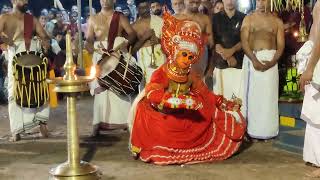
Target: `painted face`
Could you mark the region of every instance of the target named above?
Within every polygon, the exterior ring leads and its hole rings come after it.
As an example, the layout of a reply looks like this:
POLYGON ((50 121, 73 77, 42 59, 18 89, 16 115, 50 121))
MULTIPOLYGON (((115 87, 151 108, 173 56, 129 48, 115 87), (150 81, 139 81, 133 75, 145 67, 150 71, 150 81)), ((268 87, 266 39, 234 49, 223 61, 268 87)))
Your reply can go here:
POLYGON ((184 69, 188 68, 194 63, 195 59, 195 57, 193 53, 188 50, 184 49, 180 50, 179 50, 176 55, 176 60, 178 67, 184 69))
POLYGON ((195 13, 199 12, 199 9, 201 2, 200 0, 186 0, 184 1, 185 3, 185 7, 191 12, 195 13))
POLYGON ((155 3, 151 3, 150 7, 151 11, 151 13, 155 15, 160 16, 162 12, 161 8, 161 4, 157 2, 153 2, 155 3))

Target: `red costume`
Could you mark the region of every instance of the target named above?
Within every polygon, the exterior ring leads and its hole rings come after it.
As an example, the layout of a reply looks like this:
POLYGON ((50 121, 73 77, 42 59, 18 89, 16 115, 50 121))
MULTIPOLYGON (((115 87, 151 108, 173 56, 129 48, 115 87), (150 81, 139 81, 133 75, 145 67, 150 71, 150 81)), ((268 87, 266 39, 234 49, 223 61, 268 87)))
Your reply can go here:
POLYGON ((203 47, 205 42, 199 26, 195 22, 177 20, 166 12, 163 15, 164 21, 162 44, 164 51, 167 55, 169 61, 153 73, 150 83, 146 86, 143 98, 140 98, 136 107, 130 141, 131 151, 144 162, 149 162, 162 165, 206 162, 226 159, 233 155, 238 149, 242 141, 246 129, 246 125, 238 107, 235 111, 233 111, 235 103, 225 101, 223 97, 214 95, 206 86, 197 74, 189 72, 190 68, 178 68, 183 66, 178 61, 184 62, 189 60, 193 63, 201 57, 203 47), (185 106, 166 106, 164 102, 166 98, 171 97, 167 94, 177 94, 177 97, 192 97, 193 102, 200 102, 201 106, 195 106, 190 109, 185 106), (173 39, 171 44, 169 39, 173 39))

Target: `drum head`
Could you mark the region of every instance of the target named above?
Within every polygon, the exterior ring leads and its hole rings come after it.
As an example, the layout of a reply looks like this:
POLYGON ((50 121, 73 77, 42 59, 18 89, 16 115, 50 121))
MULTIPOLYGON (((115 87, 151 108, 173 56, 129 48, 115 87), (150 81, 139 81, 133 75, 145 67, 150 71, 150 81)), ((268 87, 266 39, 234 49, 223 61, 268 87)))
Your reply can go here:
POLYGON ((29 66, 40 65, 42 63, 42 59, 38 54, 32 53, 26 54, 28 53, 24 54, 17 55, 16 60, 17 64, 21 65, 22 66, 29 66))
POLYGON ((99 77, 104 77, 109 74, 116 69, 117 65, 119 64, 119 60, 124 57, 119 53, 121 52, 113 52, 109 55, 111 56, 105 55, 103 57, 98 63, 100 70, 99 77))

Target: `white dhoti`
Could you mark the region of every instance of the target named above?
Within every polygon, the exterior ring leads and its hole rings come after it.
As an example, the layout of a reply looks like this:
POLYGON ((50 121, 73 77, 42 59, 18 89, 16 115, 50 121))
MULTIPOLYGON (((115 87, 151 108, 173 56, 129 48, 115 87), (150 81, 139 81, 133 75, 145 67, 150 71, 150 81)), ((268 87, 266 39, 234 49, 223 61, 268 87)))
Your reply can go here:
MULTIPOLYGON (((214 94, 219 95, 223 95, 226 99, 230 100, 233 96, 234 95, 239 98, 243 100, 244 90, 244 75, 242 69, 231 68, 221 69, 215 68, 214 72, 213 73, 213 90, 214 94)), ((242 110, 243 112, 243 108, 242 106, 242 110)))
POLYGON ((306 87, 307 88, 311 88, 311 87, 312 86, 314 89, 310 89, 306 89, 304 101, 302 111, 301 118, 305 120, 307 123, 305 132, 305 136, 303 154, 303 161, 308 162, 320 167, 320 146, 319 142, 320 138, 320 117, 319 119, 320 111, 320 61, 318 61, 313 74, 313 78, 312 81, 313 85, 309 84, 310 87, 306 87), (310 107, 305 107, 305 106, 309 106, 310 107))
MULTIPOLYGON (((11 134, 17 134, 25 132, 41 124, 46 124, 47 120, 49 119, 49 115, 50 111, 48 105, 46 104, 39 108, 23 108, 15 103, 14 92, 14 87, 15 79, 14 81, 12 62, 13 62, 13 58, 17 53, 22 52, 26 50, 24 41, 16 41, 14 47, 9 47, 7 52, 8 64, 8 99, 9 103, 8 107, 10 124, 11 134)), ((30 51, 40 51, 41 47, 38 41, 32 40, 31 42, 30 51)))
MULTIPOLYGON (((105 129, 123 129, 127 127, 127 118, 129 110, 131 106, 131 102, 129 97, 120 97, 111 91, 107 90, 100 92, 95 91, 100 87, 96 79, 90 85, 90 91, 93 96, 94 94, 94 106, 93 121, 93 125, 99 125, 105 129)), ((94 49, 106 48, 107 50, 108 41, 100 41, 94 43, 94 49), (101 42, 104 45, 101 48, 101 42)), ((97 62, 102 59, 102 54, 95 52, 92 60, 94 65, 97 65, 97 62)), ((115 38, 114 48, 115 47, 124 41, 127 41, 123 38, 115 38)), ((132 57, 131 62, 136 60, 132 57)), ((129 54, 125 54, 125 56, 127 55, 129 54)))
POLYGON ((162 51, 161 46, 162 45, 158 44, 156 46, 155 44, 153 51, 151 46, 147 47, 142 47, 137 53, 138 63, 141 68, 143 71, 144 75, 144 79, 145 83, 148 83, 150 80, 152 74, 157 68, 150 67, 152 58, 153 58, 154 61, 156 66, 159 67, 164 64, 165 60, 165 56, 162 51))
MULTIPOLYGON (((251 137, 259 139, 269 139, 274 137, 278 135, 279 127, 278 97, 279 80, 278 71, 278 64, 268 70, 264 72, 262 72, 255 70, 250 59, 246 55, 243 62, 244 80, 245 80, 244 85, 244 94, 243 107, 245 112, 244 114, 247 119, 248 123, 248 128, 247 132, 251 137)), ((257 59, 261 61, 271 61, 276 51, 274 50, 263 50, 257 52, 256 55, 257 59)))
MULTIPOLYGON (((141 47, 137 53, 138 66, 139 65, 140 66, 144 74, 144 79, 140 86, 142 90, 144 88, 145 84, 149 82, 152 74, 157 68, 151 67, 151 63, 152 57, 154 61, 156 66, 159 67, 164 64, 164 63, 166 59, 165 55, 162 50, 161 45, 162 44, 156 44, 158 45, 154 45, 153 50, 151 46, 147 47, 141 47)), ((153 29, 157 38, 161 39, 162 32, 163 20, 159 16, 151 15, 150 25, 150 29, 153 29)))

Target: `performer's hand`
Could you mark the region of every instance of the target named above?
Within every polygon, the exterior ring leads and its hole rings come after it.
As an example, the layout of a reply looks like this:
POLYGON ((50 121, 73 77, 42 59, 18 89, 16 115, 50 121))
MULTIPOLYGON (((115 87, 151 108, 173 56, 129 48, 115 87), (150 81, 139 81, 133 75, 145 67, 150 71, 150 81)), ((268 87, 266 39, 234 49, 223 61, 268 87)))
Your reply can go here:
POLYGON ((147 93, 147 99, 152 103, 158 104, 162 102, 162 99, 164 95, 165 94, 164 89, 155 89, 157 90, 152 90, 147 93))
POLYGON ((206 73, 206 77, 212 78, 213 76, 214 68, 209 68, 206 73))
POLYGON ((229 49, 221 47, 223 46, 219 44, 217 44, 216 47, 216 52, 221 56, 222 56, 223 59, 226 60, 228 59, 235 53, 233 48, 229 48, 229 49))
POLYGON ((309 69, 305 70, 307 71, 304 71, 300 78, 299 82, 300 86, 300 89, 303 93, 304 91, 304 87, 312 81, 313 74, 313 70, 309 69))
POLYGON ((225 48, 222 52, 221 56, 226 60, 232 57, 234 53, 234 50, 231 48, 227 49, 225 48))
POLYGON ((268 69, 269 69, 276 65, 277 63, 273 61, 262 61, 262 62, 267 68, 268 69))
POLYGON ((50 48, 50 41, 48 40, 42 40, 42 46, 45 52, 46 54, 50 48))
POLYGON ((153 29, 149 29, 145 31, 142 37, 143 41, 144 39, 145 41, 150 39, 155 33, 153 29))
POLYGON ((14 43, 12 39, 7 37, 8 36, 2 36, 0 37, 2 42, 3 42, 7 45, 12 46, 14 45, 14 43))
POLYGON ((221 55, 224 48, 223 48, 221 44, 216 44, 215 47, 216 52, 221 55))
POLYGON ((85 49, 87 50, 89 54, 93 54, 94 50, 94 48, 93 44, 86 42, 85 43, 85 49))
POLYGON ((253 68, 254 66, 255 70, 263 72, 267 70, 267 66, 266 66, 260 62, 256 60, 253 60, 252 62, 253 64, 253 68))
POLYGON ((237 65, 237 60, 233 57, 235 56, 231 56, 231 57, 227 59, 227 64, 228 62, 229 67, 236 67, 237 65))
POLYGON ((153 45, 160 44, 160 40, 155 34, 155 32, 150 39, 150 43, 153 45))

